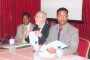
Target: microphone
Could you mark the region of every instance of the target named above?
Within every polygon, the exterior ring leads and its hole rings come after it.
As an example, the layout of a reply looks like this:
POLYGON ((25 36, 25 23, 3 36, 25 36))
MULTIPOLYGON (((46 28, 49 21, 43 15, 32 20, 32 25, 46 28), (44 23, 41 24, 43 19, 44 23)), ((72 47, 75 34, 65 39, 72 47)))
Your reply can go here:
POLYGON ((1 42, 0 45, 0 49, 5 49, 2 47, 1 46, 7 34, 6 32, 4 36, 5 37, 3 37, 1 42))

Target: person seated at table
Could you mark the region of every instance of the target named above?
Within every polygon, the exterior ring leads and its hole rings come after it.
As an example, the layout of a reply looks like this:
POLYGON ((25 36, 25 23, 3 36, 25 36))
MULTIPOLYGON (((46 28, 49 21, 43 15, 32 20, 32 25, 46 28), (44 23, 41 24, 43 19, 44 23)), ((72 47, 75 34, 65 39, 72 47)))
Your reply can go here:
POLYGON ((39 44, 44 44, 45 41, 46 43, 46 39, 48 36, 50 28, 50 24, 49 26, 46 22, 47 18, 47 14, 43 11, 38 11, 36 14, 35 19, 35 23, 36 25, 33 29, 34 32, 35 30, 35 34, 38 36, 39 40, 39 44))
MULTIPOLYGON (((58 40, 59 41, 60 41, 65 44, 68 45, 66 48, 63 48, 61 54, 63 55, 72 54, 76 54, 77 52, 78 45, 79 39, 79 34, 78 29, 67 22, 68 20, 68 10, 65 8, 59 8, 57 11, 57 18, 58 24, 55 25, 50 28, 52 29, 50 29, 48 37, 45 43, 46 44, 50 43, 50 42, 58 40)), ((56 52, 56 49, 52 47, 51 47, 47 49, 50 54, 51 52, 51 54, 56 52)))
POLYGON ((27 42, 26 38, 28 37, 30 31, 32 31, 34 26, 36 26, 30 22, 30 14, 28 12, 24 12, 24 14, 23 12, 21 16, 22 18, 23 24, 22 24, 17 27, 17 31, 15 39, 16 43, 17 43, 17 42, 21 44, 26 43, 30 42, 29 41, 29 39, 27 42))

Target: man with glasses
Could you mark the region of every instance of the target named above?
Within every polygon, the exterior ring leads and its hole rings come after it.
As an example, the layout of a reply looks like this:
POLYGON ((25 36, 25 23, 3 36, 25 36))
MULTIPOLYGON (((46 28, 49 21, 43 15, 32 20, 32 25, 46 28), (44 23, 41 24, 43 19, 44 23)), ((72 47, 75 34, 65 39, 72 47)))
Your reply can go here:
POLYGON ((39 40, 39 43, 40 45, 45 43, 43 42, 46 42, 46 39, 48 36, 49 31, 50 27, 46 22, 47 16, 45 12, 44 11, 40 11, 36 13, 35 19, 35 23, 36 25, 33 29, 34 32, 35 30, 35 34, 38 36, 39 40))

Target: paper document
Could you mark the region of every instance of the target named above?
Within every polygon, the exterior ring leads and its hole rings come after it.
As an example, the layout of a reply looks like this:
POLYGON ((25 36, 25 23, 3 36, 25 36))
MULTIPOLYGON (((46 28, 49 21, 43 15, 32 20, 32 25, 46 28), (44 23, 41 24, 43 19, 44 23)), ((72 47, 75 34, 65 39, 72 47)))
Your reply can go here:
POLYGON ((43 51, 45 51, 47 50, 47 45, 43 44, 45 45, 41 45, 43 46, 40 48, 41 53, 43 51))
POLYGON ((58 46, 62 46, 60 47, 63 48, 67 47, 67 45, 63 43, 62 42, 57 40, 58 41, 54 41, 47 44, 47 48, 54 47, 52 48, 58 49, 58 46))
POLYGON ((56 49, 58 49, 58 46, 61 46, 61 48, 64 48, 68 46, 68 45, 65 44, 59 41, 54 41, 52 42, 51 42, 46 45, 44 44, 40 49, 40 51, 44 51, 49 48, 52 47, 56 49))
POLYGON ((46 45, 44 44, 40 49, 40 56, 42 57, 46 57, 51 58, 55 56, 55 52, 54 54, 50 54, 47 50, 48 48, 52 47, 56 49, 58 49, 58 46, 61 46, 61 48, 64 48, 68 46, 68 45, 65 44, 59 41, 55 41, 51 42, 46 45))
POLYGON ((38 41, 38 38, 36 34, 35 35, 35 31, 31 32, 30 31, 29 36, 30 44, 33 45, 35 45, 35 41, 38 41))
POLYGON ((55 56, 55 52, 54 54, 50 54, 46 49, 46 51, 40 52, 39 56, 40 54, 40 58, 41 57, 51 58, 55 56))

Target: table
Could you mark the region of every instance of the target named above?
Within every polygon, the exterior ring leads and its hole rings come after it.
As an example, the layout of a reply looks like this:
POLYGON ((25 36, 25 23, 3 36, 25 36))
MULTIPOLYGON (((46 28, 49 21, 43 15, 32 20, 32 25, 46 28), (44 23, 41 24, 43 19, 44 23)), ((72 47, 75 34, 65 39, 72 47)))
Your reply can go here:
MULTIPOLYGON (((14 52, 9 52, 8 49, 2 49, 0 52, 0 60, 34 60, 34 58, 33 47, 29 47, 25 48, 19 49, 14 52)), ((68 56, 64 56, 59 59, 60 60, 90 60, 79 56, 73 55, 66 55, 68 56)), ((52 58, 46 58, 40 57, 40 60, 56 60, 58 59, 54 57, 52 58)))

